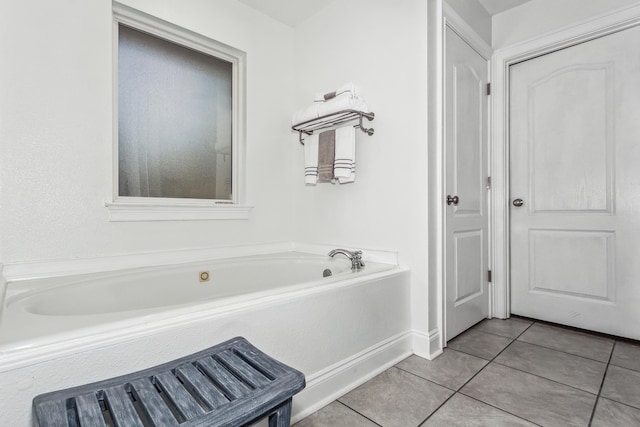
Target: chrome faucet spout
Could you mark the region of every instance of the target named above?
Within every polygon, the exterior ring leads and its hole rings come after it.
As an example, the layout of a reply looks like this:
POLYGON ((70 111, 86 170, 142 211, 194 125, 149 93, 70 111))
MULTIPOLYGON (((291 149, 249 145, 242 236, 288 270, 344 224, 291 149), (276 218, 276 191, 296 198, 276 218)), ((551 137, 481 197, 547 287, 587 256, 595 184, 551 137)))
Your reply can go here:
POLYGON ((362 269, 365 265, 361 257, 363 252, 358 250, 356 251, 351 251, 344 249, 339 248, 330 251, 328 256, 333 257, 338 254, 344 255, 351 260, 352 266, 351 270, 356 271, 362 269))

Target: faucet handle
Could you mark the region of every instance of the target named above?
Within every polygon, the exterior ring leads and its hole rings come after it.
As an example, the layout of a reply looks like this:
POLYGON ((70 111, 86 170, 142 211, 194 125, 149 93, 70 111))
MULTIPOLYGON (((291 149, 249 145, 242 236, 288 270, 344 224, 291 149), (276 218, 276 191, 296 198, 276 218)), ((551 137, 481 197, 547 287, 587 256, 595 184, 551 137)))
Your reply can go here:
POLYGON ((364 261, 362 259, 362 251, 360 250, 358 250, 353 252, 354 256, 354 261, 356 261, 359 267, 364 267, 365 265, 364 261))

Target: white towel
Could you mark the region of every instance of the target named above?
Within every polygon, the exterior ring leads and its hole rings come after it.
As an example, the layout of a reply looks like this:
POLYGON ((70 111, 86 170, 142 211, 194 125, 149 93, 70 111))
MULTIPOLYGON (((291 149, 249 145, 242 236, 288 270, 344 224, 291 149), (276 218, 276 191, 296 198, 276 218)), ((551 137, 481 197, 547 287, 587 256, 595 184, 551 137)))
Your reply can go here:
POLYGON ((303 122, 305 122, 319 117, 318 109, 318 105, 314 103, 305 109, 295 112, 292 119, 292 125, 297 125, 303 122))
POLYGON ((318 178, 318 134, 314 134, 304 137, 305 173, 305 184, 315 185, 318 178))
POLYGON ((359 98, 352 98, 348 96, 341 95, 323 103, 317 104, 317 111, 320 117, 321 116, 348 109, 366 112, 368 112, 368 108, 365 102, 359 98))
POLYGON ((331 99, 325 102, 315 102, 304 110, 297 111, 293 116, 292 124, 296 125, 316 118, 343 110, 354 110, 368 112, 368 108, 365 102, 359 98, 353 98, 346 93, 331 99))
POLYGON ((355 182, 355 128, 352 126, 344 126, 336 129, 335 140, 335 151, 334 172, 334 176, 340 184, 355 182))

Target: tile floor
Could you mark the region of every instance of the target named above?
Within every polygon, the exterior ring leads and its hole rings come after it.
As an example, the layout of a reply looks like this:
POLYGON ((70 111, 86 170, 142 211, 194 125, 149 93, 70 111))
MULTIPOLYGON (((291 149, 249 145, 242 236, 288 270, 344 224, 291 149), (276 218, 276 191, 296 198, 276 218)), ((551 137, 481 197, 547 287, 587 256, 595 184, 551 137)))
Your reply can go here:
POLYGON ((640 343, 569 329, 527 319, 513 317, 507 320, 485 320, 451 341, 442 355, 433 361, 411 356, 312 415, 296 423, 294 427, 361 427, 376 426, 393 427, 444 426, 625 426, 640 426, 640 343))

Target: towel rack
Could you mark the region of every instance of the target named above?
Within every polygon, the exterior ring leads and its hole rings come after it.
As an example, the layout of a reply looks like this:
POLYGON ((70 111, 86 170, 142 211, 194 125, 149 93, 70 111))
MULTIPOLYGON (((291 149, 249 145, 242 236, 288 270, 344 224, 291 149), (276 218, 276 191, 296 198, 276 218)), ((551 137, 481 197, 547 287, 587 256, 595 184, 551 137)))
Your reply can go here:
POLYGON ((302 145, 304 145, 303 134, 310 135, 315 131, 328 128, 335 127, 354 120, 358 120, 358 124, 354 126, 359 128, 370 136, 374 134, 374 128, 365 128, 363 125, 363 118, 367 118, 370 122, 374 119, 375 115, 374 113, 368 113, 360 111, 347 109, 328 114, 293 125, 292 130, 299 133, 299 140, 302 145))

